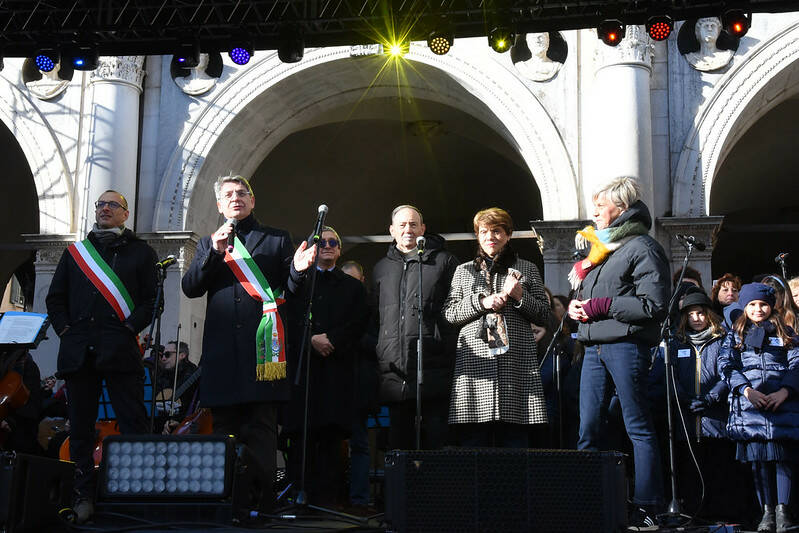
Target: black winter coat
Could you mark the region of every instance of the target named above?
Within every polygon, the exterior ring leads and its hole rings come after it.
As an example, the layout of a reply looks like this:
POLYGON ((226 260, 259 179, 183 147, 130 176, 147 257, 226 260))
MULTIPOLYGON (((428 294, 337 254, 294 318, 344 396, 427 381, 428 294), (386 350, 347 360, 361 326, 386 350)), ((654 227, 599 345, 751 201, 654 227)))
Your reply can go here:
MULTIPOLYGON (((726 438, 726 428, 729 409, 728 402, 729 388, 718 368, 718 355, 725 335, 719 334, 696 349, 692 344, 675 338, 671 344, 670 354, 675 366, 676 384, 679 399, 684 411, 689 436, 695 439, 698 420, 700 430, 700 437, 719 438, 726 438), (688 409, 688 404, 697 396, 706 396, 711 404, 700 416, 692 415, 688 409)), ((665 367, 663 350, 659 349, 650 373, 651 384, 650 395, 654 395, 653 403, 665 408, 665 367)), ((678 438, 684 439, 685 435, 679 420, 676 425, 678 438)))
POLYGON ((156 268, 157 257, 153 249, 130 230, 125 229, 121 235, 106 245, 101 245, 93 231, 87 236, 104 260, 118 276, 129 293, 134 303, 132 313, 123 323, 107 301, 81 270, 68 251, 64 252, 55 271, 46 300, 48 315, 56 334, 62 333, 58 355, 58 376, 62 377, 78 370, 83 364, 88 350, 95 355, 95 366, 98 370, 112 372, 143 372, 142 358, 135 335, 151 323, 157 289, 156 268))
MULTIPOLYGON (((607 318, 578 324, 578 339, 586 345, 614 342, 624 339, 637 339, 654 346, 660 338, 660 321, 666 316, 670 292, 669 264, 664 251, 660 244, 648 235, 640 235, 633 238, 609 255, 605 261, 589 271, 582 283, 582 299, 602 297, 611 297, 612 301, 607 318)), ((652 224, 648 208, 639 200, 619 216, 610 226, 615 228, 628 220, 642 222, 648 230, 652 224)))
MULTIPOLYGON (((312 326, 311 335, 326 333, 335 350, 325 358, 311 348, 309 427, 313 429, 333 427, 341 433, 348 435, 351 431, 354 415, 354 373, 360 341, 366 326, 367 312, 366 291, 361 282, 337 269, 327 272, 317 272, 317 276, 312 313, 312 326)), ((293 382, 289 413, 284 422, 285 431, 290 433, 299 431, 302 427, 304 408, 304 390, 306 372, 303 366, 298 387, 293 382)), ((292 334, 295 348, 299 350, 303 326, 299 321, 293 325, 292 334)), ((305 298, 297 298, 293 302, 305 306, 305 298)))
POLYGON ((744 350, 735 349, 735 345, 739 343, 739 338, 734 331, 730 331, 724 339, 719 356, 719 367, 732 392, 727 432, 730 439, 743 441, 756 440, 799 440, 799 355, 799 337, 794 337, 794 345, 789 348, 778 346, 769 346, 771 337, 767 336, 761 349, 744 346, 744 350), (783 404, 775 411, 757 409, 743 394, 745 387, 751 387, 764 394, 769 394, 783 387, 787 388, 790 394, 783 404))
MULTIPOLYGON (((290 395, 287 379, 275 381, 256 381, 256 332, 262 316, 262 304, 247 294, 224 261, 224 255, 214 251, 209 236, 199 241, 193 261, 182 280, 182 290, 189 299, 207 295, 207 305, 203 337, 202 374, 200 381, 200 402, 205 407, 225 406, 254 402, 286 401, 290 395)), ((282 289, 285 297, 292 298, 299 288, 302 277, 292 266, 294 249, 288 232, 260 225, 252 214, 237 224, 236 229, 246 248, 263 273, 273 292, 282 289)), ((291 319, 285 304, 277 307, 286 329, 291 319)), ((286 352, 290 363, 292 354, 290 343, 286 352)))
MULTIPOLYGON (((416 253, 406 256, 392 243, 385 258, 380 259, 374 269, 371 291, 373 318, 379 325, 377 352, 380 376, 380 399, 384 402, 395 402, 416 397, 416 359, 418 332, 418 313, 419 259, 416 253)), ((449 398, 457 338, 457 329, 447 323, 442 316, 443 303, 447 297, 454 272, 458 265, 457 259, 445 249, 444 239, 438 235, 426 234, 427 246, 422 255, 423 297, 423 331, 424 397, 437 398, 449 398)))

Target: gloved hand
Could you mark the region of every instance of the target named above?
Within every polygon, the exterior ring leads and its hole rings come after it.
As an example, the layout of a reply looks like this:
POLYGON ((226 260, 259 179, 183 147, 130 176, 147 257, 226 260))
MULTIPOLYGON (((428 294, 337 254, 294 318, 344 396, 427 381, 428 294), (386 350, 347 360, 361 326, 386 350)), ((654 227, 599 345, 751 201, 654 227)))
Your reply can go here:
POLYGON ((705 396, 697 396, 691 400, 689 406, 689 410, 694 414, 700 414, 704 412, 710 405, 709 399, 705 396))

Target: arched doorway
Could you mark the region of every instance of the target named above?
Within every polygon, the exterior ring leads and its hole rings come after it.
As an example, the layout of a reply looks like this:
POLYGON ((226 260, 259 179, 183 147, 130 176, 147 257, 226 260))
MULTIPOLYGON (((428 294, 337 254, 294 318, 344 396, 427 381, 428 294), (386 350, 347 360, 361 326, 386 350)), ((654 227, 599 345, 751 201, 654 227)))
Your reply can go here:
POLYGON ((0 122, 0 146, 4 155, 3 162, 4 168, 0 182, 0 295, 5 291, 12 277, 16 273, 16 280, 22 288, 26 306, 32 305, 34 276, 33 263, 34 251, 26 244, 22 235, 27 233, 34 234, 39 232, 39 209, 36 190, 33 177, 24 154, 13 135, 5 125, 0 122))
POLYGON ((713 253, 713 274, 715 278, 728 271, 737 273, 747 282, 754 274, 780 271, 774 260, 779 252, 790 252, 786 262, 790 274, 799 274, 799 198, 796 194, 796 170, 799 166, 799 153, 796 149, 796 142, 799 137, 799 96, 793 96, 764 114, 735 144, 722 164, 715 179, 710 200, 710 214, 726 216, 713 253))

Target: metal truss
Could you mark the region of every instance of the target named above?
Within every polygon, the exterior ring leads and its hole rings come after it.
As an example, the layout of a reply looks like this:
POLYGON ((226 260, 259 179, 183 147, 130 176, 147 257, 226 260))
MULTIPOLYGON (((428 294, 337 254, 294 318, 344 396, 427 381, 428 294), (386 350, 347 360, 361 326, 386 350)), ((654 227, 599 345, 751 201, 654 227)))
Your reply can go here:
POLYGON ((603 0, 93 0, 0 0, 0 45, 4 56, 31 56, 40 46, 84 42, 95 43, 102 55, 172 54, 178 40, 197 39, 204 51, 226 50, 233 38, 249 37, 256 49, 276 49, 284 28, 300 29, 308 47, 361 44, 398 40, 424 40, 431 30, 446 23, 457 38, 485 35, 497 24, 510 24, 518 33, 595 27, 605 18, 618 18, 628 24, 642 24, 650 14, 669 13, 677 20, 719 15, 729 8, 739 8, 756 13, 793 11, 799 9, 797 0, 669 0, 665 1, 603 0))

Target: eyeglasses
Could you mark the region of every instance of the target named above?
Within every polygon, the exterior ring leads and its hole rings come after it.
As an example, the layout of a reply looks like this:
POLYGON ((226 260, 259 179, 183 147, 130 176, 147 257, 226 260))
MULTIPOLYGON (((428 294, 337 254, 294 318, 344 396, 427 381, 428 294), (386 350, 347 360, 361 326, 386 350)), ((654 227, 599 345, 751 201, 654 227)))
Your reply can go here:
POLYGON ((339 243, 338 239, 333 238, 329 238, 331 239, 321 239, 318 241, 321 248, 325 248, 327 247, 334 248, 338 247, 339 243))
POLYGON ((159 353, 159 357, 162 358, 170 358, 176 353, 172 351, 166 352, 167 351, 159 353))
POLYGON ((241 190, 228 191, 223 194, 223 198, 229 200, 235 197, 238 198, 244 198, 252 194, 247 190, 239 189, 241 190))
POLYGON ((113 210, 123 207, 121 204, 115 201, 103 201, 99 200, 94 203, 97 210, 102 209, 107 206, 113 210))

